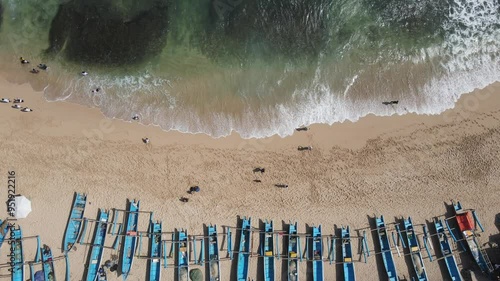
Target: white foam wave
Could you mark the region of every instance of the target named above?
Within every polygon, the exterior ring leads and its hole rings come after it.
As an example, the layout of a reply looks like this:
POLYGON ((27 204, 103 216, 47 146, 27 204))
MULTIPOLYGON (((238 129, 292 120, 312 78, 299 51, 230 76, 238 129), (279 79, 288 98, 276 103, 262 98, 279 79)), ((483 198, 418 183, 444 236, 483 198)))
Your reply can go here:
MULTIPOLYGON (((190 108, 174 97, 169 91, 173 88, 170 80, 157 77, 147 71, 139 74, 122 76, 101 75, 68 83, 63 93, 64 99, 69 99, 73 93, 79 89, 99 86, 105 89, 98 95, 91 95, 90 91, 85 93, 86 97, 92 99, 99 96, 99 102, 92 101, 94 106, 99 106, 106 116, 128 120, 135 113, 140 113, 144 123, 157 125, 166 130, 174 130, 186 133, 204 133, 214 137, 224 137, 235 131, 243 138, 261 138, 277 135, 283 137, 291 135, 298 126, 320 123, 331 125, 338 122, 357 121, 362 117, 371 114, 382 116, 412 112, 419 114, 438 114, 453 106, 460 96, 477 88, 482 88, 498 80, 500 76, 500 35, 498 5, 494 0, 477 1, 473 0, 461 0, 453 2, 445 28, 447 35, 442 45, 422 49, 419 54, 406 60, 416 65, 421 64, 439 62, 434 67, 441 69, 439 76, 430 79, 417 89, 410 87, 399 95, 404 98, 404 106, 392 107, 381 105, 381 96, 369 96, 362 100, 350 98, 352 88, 363 81, 359 74, 343 79, 344 88, 335 90, 326 82, 328 75, 322 73, 321 60, 318 64, 313 80, 309 85, 295 89, 289 100, 271 105, 264 104, 258 109, 248 106, 242 113, 235 115, 219 112, 204 113, 201 117, 194 108, 190 108), (106 85, 118 90, 114 93, 108 92, 106 85), (82 87, 79 81, 85 81, 86 86, 82 87)), ((284 81, 281 77, 277 82, 278 86, 284 81)), ((289 65, 284 72, 293 71, 289 65)), ((386 87, 391 86, 389 81, 386 87)))

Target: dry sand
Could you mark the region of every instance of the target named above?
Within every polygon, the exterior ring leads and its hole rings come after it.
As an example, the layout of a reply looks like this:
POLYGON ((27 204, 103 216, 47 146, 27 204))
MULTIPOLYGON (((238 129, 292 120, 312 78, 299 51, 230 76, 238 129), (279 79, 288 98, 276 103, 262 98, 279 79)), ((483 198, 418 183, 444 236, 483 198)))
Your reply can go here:
MULTIPOLYGON (((186 228, 190 234, 203 234, 203 224, 236 226, 238 216, 252 216, 254 228, 259 226, 259 219, 273 219, 277 229, 287 229, 282 224, 291 220, 299 222, 299 229, 303 234, 308 226, 322 224, 324 235, 333 234, 340 225, 350 225, 352 229, 361 231, 369 226, 369 217, 384 214, 388 224, 403 216, 411 216, 418 225, 446 213, 445 203, 459 199, 465 208, 476 208, 486 229, 482 242, 499 235, 494 223, 495 215, 500 212, 500 158, 500 83, 461 97, 454 109, 435 116, 408 115, 387 117, 368 116, 355 123, 311 126, 311 130, 282 139, 277 137, 258 140, 244 140, 235 135, 220 139, 162 131, 155 127, 104 118, 97 110, 62 102, 48 103, 28 85, 14 85, 4 80, 0 82, 0 97, 21 97, 34 112, 24 113, 11 108, 11 104, 0 104, 0 167, 6 184, 8 169, 16 172, 16 192, 32 199, 33 211, 27 219, 19 220, 26 236, 40 235, 42 243, 50 245, 58 256, 74 191, 88 193, 89 203, 84 216, 95 219, 98 208, 125 208, 126 199, 141 199, 141 210, 154 211, 154 218, 163 221, 164 231, 186 228), (191 185, 200 185, 201 193, 186 195, 191 185), (297 152, 298 145, 313 146, 313 151, 297 152), (251 172, 254 167, 265 167, 266 172, 262 175, 251 172), (179 201, 180 196, 188 196, 191 200, 185 204, 179 201), (142 137, 151 138, 151 146, 141 142, 142 137), (278 183, 289 184, 287 189, 275 188, 278 183)), ((384 273, 381 258, 371 256, 367 263, 356 263, 357 280, 383 280, 384 273)), ((71 280, 81 280, 89 247, 79 246, 71 255, 71 280)), ((430 280, 447 280, 447 273, 443 264, 425 259, 430 280)), ((136 260, 128 280, 146 280, 146 260, 136 260)), ((343 268, 325 263, 325 280, 340 280, 343 268)), ((412 276, 408 260, 396 257, 399 276, 412 276)), ((259 280, 260 260, 252 258, 249 277, 259 280)), ((26 259, 34 259, 35 241, 25 242, 26 259)), ((231 262, 225 260, 222 265, 223 280, 229 280, 231 262)), ((56 262, 57 278, 64 281, 64 260, 56 262)), ((162 270, 163 280, 173 280, 174 269, 162 270)), ((300 265, 302 280, 306 280, 307 262, 300 265)), ((8 247, 5 243, 0 261, 5 264, 8 247)), ((148 215, 141 217, 141 230, 146 230, 148 215)), ((104 260, 116 254, 115 250, 105 249, 104 260)), ((462 254, 462 262, 467 266, 470 258, 462 254)), ((7 185, 3 184, 3 196, 7 201, 7 185)), ((111 245, 115 238, 108 235, 106 245, 111 245)), ((277 277, 281 272, 281 259, 277 264, 277 277)), ((368 241, 372 250, 374 239, 369 234, 368 241)), ((258 238, 256 234, 253 249, 257 252, 258 238)), ((114 273, 108 280, 119 280, 114 273)), ((6 217, 6 210, 1 210, 1 217, 6 217)), ((85 238, 90 241, 90 227, 85 238)), ((4 267, 0 274, 9 274, 4 267)), ((147 251, 145 244, 142 253, 147 251)))

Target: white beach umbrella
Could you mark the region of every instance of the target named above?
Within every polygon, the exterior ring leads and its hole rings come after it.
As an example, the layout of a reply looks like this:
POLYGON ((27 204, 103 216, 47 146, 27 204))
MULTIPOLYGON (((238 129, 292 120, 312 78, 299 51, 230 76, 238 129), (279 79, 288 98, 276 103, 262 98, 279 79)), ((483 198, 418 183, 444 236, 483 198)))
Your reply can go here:
POLYGON ((16 196, 15 199, 15 215, 14 215, 16 219, 25 218, 29 215, 28 214, 32 211, 31 205, 31 201, 29 200, 24 196, 16 196))

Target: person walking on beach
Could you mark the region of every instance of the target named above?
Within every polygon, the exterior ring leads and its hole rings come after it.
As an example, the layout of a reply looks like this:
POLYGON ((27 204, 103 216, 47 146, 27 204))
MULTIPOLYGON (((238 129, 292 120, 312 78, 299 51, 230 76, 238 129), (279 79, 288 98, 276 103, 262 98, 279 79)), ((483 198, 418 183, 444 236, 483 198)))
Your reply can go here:
POLYGON ((262 175, 265 171, 265 168, 256 167, 258 168, 254 168, 253 171, 255 173, 260 172, 262 175))

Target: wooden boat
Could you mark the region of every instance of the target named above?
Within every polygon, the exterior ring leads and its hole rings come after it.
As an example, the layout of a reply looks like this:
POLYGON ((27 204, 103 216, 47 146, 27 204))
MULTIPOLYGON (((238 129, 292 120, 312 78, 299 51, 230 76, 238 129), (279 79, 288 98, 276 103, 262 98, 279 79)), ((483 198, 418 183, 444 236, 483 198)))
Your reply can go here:
POLYGON ((91 247, 90 252, 86 276, 85 280, 89 281, 93 281, 97 280, 98 276, 98 272, 101 265, 106 235, 107 229, 107 225, 109 217, 109 213, 100 209, 98 216, 98 221, 96 225, 91 247))
POLYGON ((148 267, 149 271, 148 276, 148 281, 159 281, 161 277, 161 260, 162 238, 162 222, 152 222, 151 220, 149 230, 151 237, 150 239, 148 267))
POLYGON ((75 196, 68 221, 65 233, 63 245, 63 252, 69 252, 73 246, 76 242, 82 225, 82 220, 84 215, 84 211, 86 206, 87 197, 86 194, 79 193, 75 193, 75 196))
POLYGON ((209 225, 207 228, 208 237, 208 241, 207 245, 208 249, 207 254, 208 252, 208 263, 209 281, 220 281, 220 264, 219 249, 217 229, 216 225, 209 225))
POLYGON ((385 224, 384 217, 380 216, 381 217, 376 217, 376 221, 377 231, 379 241, 381 249, 381 253, 388 278, 389 281, 398 281, 397 271, 396 268, 390 244, 389 236, 388 236, 385 224))
POLYGON ((311 246, 313 261, 312 259, 313 271, 313 281, 324 281, 323 254, 323 243, 322 239, 321 224, 317 227, 313 227, 312 230, 312 248, 311 246))
POLYGON ((439 241, 441 252, 445 261, 447 268, 451 278, 451 280, 456 281, 461 281, 462 279, 459 269, 451 248, 447 235, 446 235, 443 223, 441 220, 435 220, 434 223, 439 241))
POLYGON ((297 223, 293 224, 289 224, 288 239, 288 281, 299 281, 299 269, 298 262, 299 260, 298 255, 299 247, 298 242, 298 238, 297 223))
POLYGON ((343 263, 344 277, 344 281, 354 281, 356 280, 355 275, 354 262, 353 264, 352 257, 352 250, 350 234, 350 230, 348 226, 346 228, 342 227, 341 230, 342 247, 343 263))
POLYGON ((138 217, 139 213, 138 213, 140 206, 140 201, 134 201, 129 202, 126 215, 125 234, 123 241, 121 255, 122 253, 121 264, 121 268, 122 278, 124 281, 128 278, 134 259, 137 242, 138 217))
POLYGON ((49 246, 45 245, 44 244, 42 250, 41 248, 42 255, 43 271, 44 277, 46 281, 55 281, 56 277, 54 269, 53 258, 52 252, 49 246))
POLYGON ((251 218, 243 218, 242 223, 240 234, 240 241, 238 254, 237 269, 237 281, 247 281, 248 277, 249 262, 250 250, 251 222, 251 218))
POLYGON ((265 231, 262 235, 261 250, 263 258, 264 270, 264 281, 275 281, 275 261, 273 249, 274 249, 273 233, 274 229, 273 226, 273 222, 268 222, 266 219, 265 226, 265 231))
POLYGON ((8 220, 4 220, 3 222, 0 218, 0 248, 1 248, 10 228, 9 225, 8 220))
POLYGON ((189 281, 189 259, 188 242, 188 238, 187 231, 182 229, 182 230, 177 231, 177 254, 178 252, 177 261, 177 281, 189 281))
POLYGON ((407 240, 408 246, 411 256, 412 261, 417 278, 416 280, 421 281, 427 281, 428 279, 426 271, 424 266, 422 257, 418 240, 415 234, 411 217, 408 217, 408 219, 404 219, 404 226, 406 233, 407 240))
POLYGON ((455 217, 461 234, 463 238, 467 243, 469 249, 475 261, 483 273, 489 274, 493 272, 494 269, 486 253, 482 248, 478 238, 475 233, 476 229, 474 214, 470 211, 464 210, 459 202, 453 204, 456 216, 455 217))
POLYGON ((25 279, 24 257, 23 246, 23 237, 21 229, 19 225, 17 229, 12 228, 10 229, 11 233, 11 263, 11 281, 24 281, 25 279))

